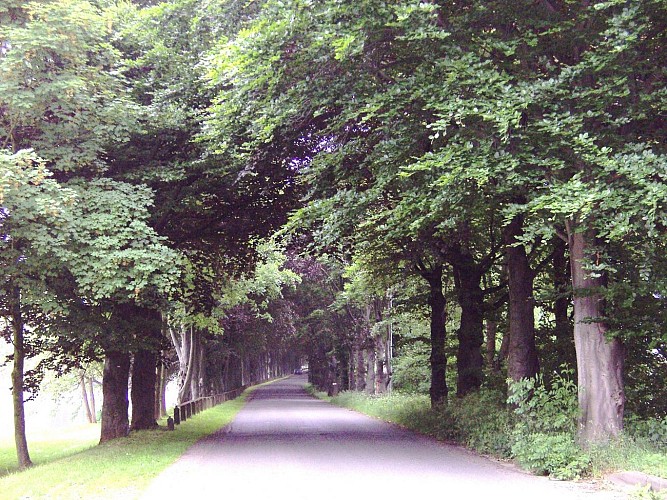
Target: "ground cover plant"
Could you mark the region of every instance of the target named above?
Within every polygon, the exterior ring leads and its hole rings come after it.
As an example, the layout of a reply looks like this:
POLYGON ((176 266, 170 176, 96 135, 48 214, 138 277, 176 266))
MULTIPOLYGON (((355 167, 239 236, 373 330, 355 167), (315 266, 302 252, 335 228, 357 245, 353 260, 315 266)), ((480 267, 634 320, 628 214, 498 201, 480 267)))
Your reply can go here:
MULTIPOLYGON (((478 452, 503 459, 514 459, 525 468, 539 474, 547 474, 560 479, 574 479, 580 477, 601 477, 613 471, 634 470, 667 478, 667 448, 646 430, 664 425, 664 420, 654 419, 653 425, 628 425, 628 430, 621 439, 583 451, 576 443, 574 422, 576 417, 571 410, 569 420, 561 410, 563 405, 576 409, 576 404, 571 400, 573 388, 564 377, 549 390, 535 381, 518 386, 513 401, 516 406, 514 412, 498 398, 498 394, 488 389, 461 399, 452 399, 447 406, 431 408, 426 395, 396 393, 379 395, 372 395, 355 392, 344 392, 328 400, 334 404, 367 414, 441 440, 465 445, 478 452), (528 391, 536 395, 530 403, 520 402, 528 391)), ((324 393, 313 393, 320 396, 324 393)))
POLYGON ((151 431, 132 432, 128 437, 110 441, 86 450, 40 465, 40 459, 36 458, 36 467, 0 478, 0 489, 6 498, 44 497, 57 498, 89 498, 93 497, 136 498, 152 479, 173 462, 189 447, 200 439, 216 431, 231 421, 244 404, 245 394, 238 398, 224 403, 201 413, 182 423, 172 432, 166 431, 164 427, 151 431))
MULTIPOLYGON (((44 431, 34 433, 29 431, 28 435, 31 443, 31 451, 33 462, 37 465, 45 464, 80 452, 96 445, 99 440, 100 424, 85 424, 63 429, 44 431)), ((18 470, 14 440, 10 437, 0 439, 0 476, 4 476, 18 470)))

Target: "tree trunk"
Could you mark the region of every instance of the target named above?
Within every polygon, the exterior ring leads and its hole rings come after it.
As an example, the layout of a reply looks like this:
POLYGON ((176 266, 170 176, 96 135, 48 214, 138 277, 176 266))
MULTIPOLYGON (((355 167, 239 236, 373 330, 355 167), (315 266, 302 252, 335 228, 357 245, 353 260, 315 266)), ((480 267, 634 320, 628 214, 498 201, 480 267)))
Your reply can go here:
POLYGON ((567 248, 567 244, 560 237, 555 237, 553 243, 553 256, 552 263, 553 283, 555 291, 557 295, 554 301, 555 335, 555 347, 557 359, 562 363, 567 362, 573 365, 575 362, 575 353, 573 341, 573 330, 568 313, 569 306, 572 296, 569 284, 570 277, 568 271, 568 263, 566 254, 567 248))
POLYGON ((375 339, 376 365, 376 394, 381 394, 387 391, 388 383, 388 374, 386 370, 387 363, 386 358, 386 341, 383 335, 378 335, 375 339))
POLYGON ((96 401, 94 391, 94 377, 91 376, 89 379, 89 387, 90 395, 89 400, 92 416, 92 423, 97 423, 96 401))
POLYGON ((131 430, 145 430, 157 427, 157 423, 155 419, 155 398, 157 357, 155 353, 146 349, 141 349, 134 354, 134 360, 132 366, 132 386, 131 390, 132 410, 131 430))
POLYGON ((347 364, 348 372, 348 390, 352 391, 356 391, 356 376, 355 369, 356 351, 356 347, 353 345, 349 350, 349 359, 347 364))
POLYGON ((166 395, 167 369, 162 360, 159 360, 156 370, 155 401, 155 418, 159 419, 167 414, 165 397, 166 395))
MULTIPOLYGON (((177 400, 179 404, 198 398, 200 392, 203 374, 203 348, 200 332, 193 327, 187 327, 182 325, 180 329, 180 341, 173 330, 171 330, 172 341, 176 350, 179 361, 179 390, 177 400)), ((242 385, 246 383, 247 374, 244 361, 241 368, 242 385)))
POLYGON ((522 234, 523 218, 517 215, 506 228, 504 236, 506 245, 509 287, 509 329, 508 362, 508 377, 515 381, 533 377, 539 373, 539 363, 535 340, 533 292, 533 273, 524 246, 515 244, 522 234))
POLYGON ((499 372, 498 367, 499 368, 496 357, 497 324, 494 320, 486 319, 486 340, 485 361, 488 368, 494 372, 499 372))
POLYGON ((91 409, 89 402, 87 386, 86 381, 85 372, 82 371, 80 374, 80 384, 82 397, 82 401, 84 409, 85 410, 88 423, 94 423, 94 415, 91 409))
MULTIPOLYGON (((364 356, 363 341, 360 339, 358 339, 358 348, 356 354, 356 391, 365 391, 366 387, 366 366, 364 356)), ((363 334, 359 333, 359 338, 363 334)))
POLYGON ((568 224, 571 273, 574 295, 574 334, 577 363, 580 416, 579 438, 583 445, 606 441, 622 432, 625 397, 623 381, 624 347, 618 338, 607 339, 607 326, 599 319, 604 317, 604 303, 600 291, 606 285, 604 277, 593 277, 585 270, 585 260, 591 257, 590 252, 596 241, 591 231, 581 231, 572 224, 568 224))
POLYGON ((429 390, 431 405, 435 406, 447 403, 448 391, 446 379, 447 358, 446 353, 446 300, 443 293, 442 278, 443 264, 438 264, 429 271, 423 271, 422 275, 429 284, 430 334, 431 352, 430 357, 431 379, 431 385, 429 390))
POLYGON ((101 434, 100 443, 121 437, 127 436, 129 430, 128 415, 128 387, 130 363, 130 353, 108 351, 105 358, 103 377, 103 397, 101 434))
POLYGON ((480 266, 475 263, 471 253, 464 251, 459 251, 455 256, 452 261, 459 304, 461 308, 461 320, 459 329, 457 333, 459 344, 457 354, 457 396, 461 397, 478 390, 481 386, 483 378, 483 365, 482 346, 484 342, 483 330, 484 308, 484 298, 481 286, 481 277, 480 266))
POLYGON ((370 394, 376 394, 376 383, 377 379, 376 368, 376 354, 372 342, 368 342, 368 346, 365 350, 366 356, 367 377, 366 386, 366 392, 370 394))
POLYGON ((14 415, 14 435, 19 469, 24 469, 33 465, 29 455, 26 432, 24 400, 24 363, 25 359, 24 332, 24 326, 21 305, 21 297, 20 288, 10 282, 10 313, 12 324, 14 351, 13 368, 11 376, 12 380, 12 395, 14 415))

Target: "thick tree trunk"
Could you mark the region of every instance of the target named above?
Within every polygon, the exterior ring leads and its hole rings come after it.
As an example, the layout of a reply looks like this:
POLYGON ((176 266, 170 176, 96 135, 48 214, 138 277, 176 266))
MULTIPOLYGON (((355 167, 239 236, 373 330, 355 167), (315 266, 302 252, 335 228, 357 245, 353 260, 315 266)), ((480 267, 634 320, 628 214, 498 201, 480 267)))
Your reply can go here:
POLYGON ((101 434, 100 443, 121 437, 127 436, 129 430, 128 415, 128 387, 130 363, 130 357, 129 353, 110 351, 106 353, 103 376, 103 397, 101 434))
POLYGON ((568 230, 572 282, 574 291, 574 334, 577 362, 580 415, 579 437, 583 444, 602 442, 618 435, 622 429, 625 398, 623 380, 624 356, 624 347, 618 338, 607 339, 607 326, 599 319, 604 317, 604 304, 600 290, 606 285, 604 277, 593 277, 585 270, 585 260, 591 257, 590 252, 595 242, 594 235, 587 231, 580 231, 570 223, 568 230))
POLYGON ((145 430, 157 427, 155 416, 155 408, 156 400, 155 396, 157 357, 157 352, 162 333, 162 315, 156 310, 134 304, 126 304, 123 309, 126 319, 139 346, 132 359, 131 392, 132 405, 131 430, 145 430))
POLYGON ((131 390, 132 408, 131 430, 145 430, 157 427, 157 423, 155 419, 155 398, 157 357, 155 353, 148 350, 142 349, 134 354, 134 360, 132 366, 132 386, 131 390))
POLYGON ((533 273, 524 246, 515 244, 522 233, 523 218, 517 215, 506 228, 504 235, 506 246, 509 287, 509 324, 508 377, 516 381, 533 377, 539 373, 539 362, 535 339, 533 292, 533 273))
POLYGON ((29 453, 27 442, 25 418, 24 395, 24 364, 25 360, 24 331, 24 326, 21 305, 21 297, 20 288, 10 283, 10 314, 12 323, 12 327, 14 351, 13 368, 11 376, 12 380, 12 395, 14 415, 14 431, 15 443, 19 468, 24 469, 33 465, 29 453))
POLYGON ((429 284, 430 334, 431 352, 430 357, 431 379, 431 385, 429 390, 431 405, 435 406, 447 403, 448 391, 446 379, 447 360, 446 351, 446 300, 443 292, 442 279, 443 266, 439 263, 429 271, 423 271, 422 275, 429 284))
POLYGON ((481 277, 480 266, 475 263, 473 257, 467 252, 463 251, 458 253, 452 261, 459 304, 461 308, 461 320, 459 329, 457 333, 459 344, 457 354, 457 396, 461 397, 478 390, 482 386, 483 376, 483 365, 482 346, 484 342, 483 330, 484 308, 484 298, 481 286, 481 277))

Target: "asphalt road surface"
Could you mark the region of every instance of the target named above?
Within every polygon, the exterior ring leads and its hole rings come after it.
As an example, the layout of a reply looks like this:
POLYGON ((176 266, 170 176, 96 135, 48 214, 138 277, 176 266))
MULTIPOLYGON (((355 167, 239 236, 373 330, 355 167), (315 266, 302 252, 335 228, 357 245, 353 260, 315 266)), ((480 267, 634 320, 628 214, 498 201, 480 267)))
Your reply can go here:
POLYGON ((315 500, 342 499, 356 500, 493 499, 567 500, 572 499, 606 500, 624 498, 620 493, 600 490, 591 484, 554 481, 522 472, 513 467, 478 456, 461 448, 443 444, 402 429, 313 398, 304 391, 305 376, 295 376, 257 389, 232 424, 196 444, 152 483, 143 496, 147 499, 182 498, 192 499, 215 498, 315 500))

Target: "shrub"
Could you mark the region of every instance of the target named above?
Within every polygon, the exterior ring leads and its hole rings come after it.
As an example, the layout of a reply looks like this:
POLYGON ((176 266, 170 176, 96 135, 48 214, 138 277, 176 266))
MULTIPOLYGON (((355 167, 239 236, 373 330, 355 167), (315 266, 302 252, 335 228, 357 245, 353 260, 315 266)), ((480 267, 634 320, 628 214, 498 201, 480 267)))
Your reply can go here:
POLYGON ((511 453, 511 443, 510 438, 512 426, 511 417, 503 401, 504 397, 500 391, 489 389, 484 389, 460 399, 453 401, 448 408, 451 418, 455 423, 456 434, 457 440, 463 442, 469 447, 481 453, 490 454, 501 457, 509 457, 511 453))
POLYGON ((626 422, 626 433, 635 439, 645 440, 651 445, 660 450, 667 451, 667 418, 650 418, 646 420, 640 420, 637 418, 629 418, 626 422))
POLYGON ((590 469, 590 457, 577 445, 576 438, 578 409, 576 384, 571 380, 572 372, 564 367, 562 373, 554 375, 550 389, 546 387, 541 376, 510 383, 508 402, 514 406, 514 412, 517 418, 512 435, 512 454, 521 465, 535 472, 546 474, 562 479, 573 479, 579 477, 590 469))

